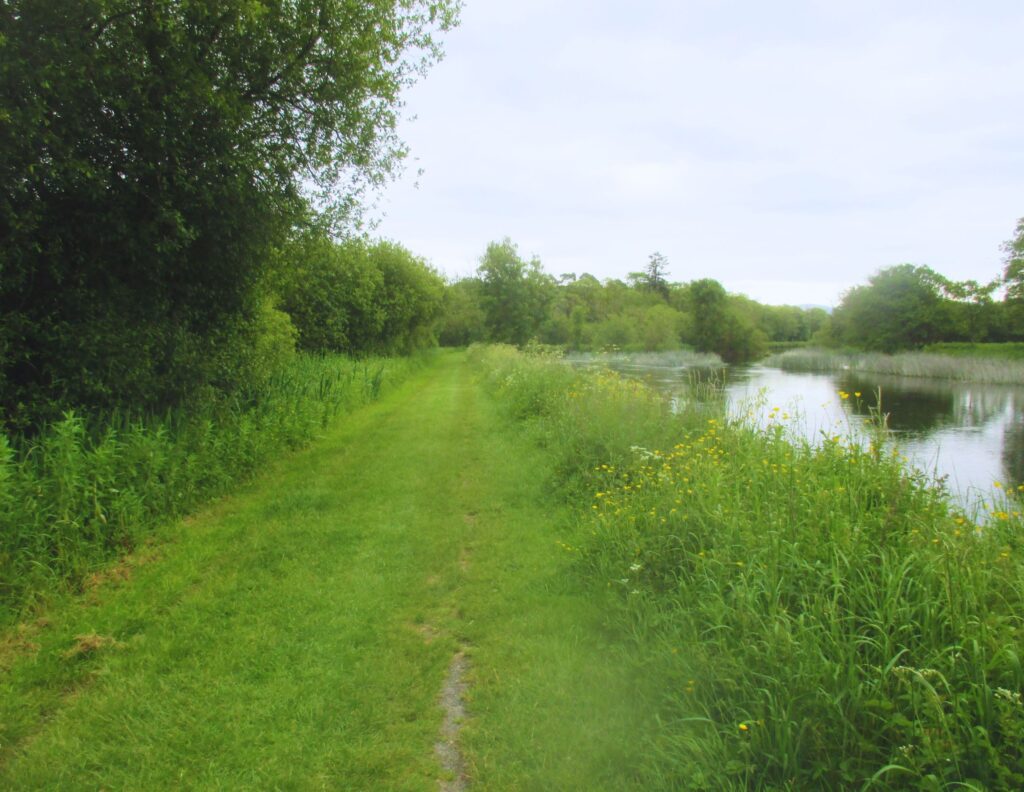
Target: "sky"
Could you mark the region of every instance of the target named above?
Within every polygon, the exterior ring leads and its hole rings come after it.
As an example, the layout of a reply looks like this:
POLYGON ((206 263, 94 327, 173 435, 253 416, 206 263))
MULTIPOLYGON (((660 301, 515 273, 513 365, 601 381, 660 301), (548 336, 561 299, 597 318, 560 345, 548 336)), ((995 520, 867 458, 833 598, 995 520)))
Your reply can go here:
POLYGON ((989 281, 1002 271, 1003 244, 1024 212, 1024 6, 1019 0, 966 2, 764 0, 466 0, 460 26, 444 38, 445 58, 408 92, 400 132, 412 151, 406 174, 378 196, 379 235, 400 242, 451 278, 473 274, 488 243, 510 237, 524 257, 538 257, 547 273, 619 278, 642 269, 656 250, 668 258, 669 279, 680 282, 707 277, 763 303, 837 305, 843 292, 884 267, 906 262, 927 265, 951 279, 989 281))

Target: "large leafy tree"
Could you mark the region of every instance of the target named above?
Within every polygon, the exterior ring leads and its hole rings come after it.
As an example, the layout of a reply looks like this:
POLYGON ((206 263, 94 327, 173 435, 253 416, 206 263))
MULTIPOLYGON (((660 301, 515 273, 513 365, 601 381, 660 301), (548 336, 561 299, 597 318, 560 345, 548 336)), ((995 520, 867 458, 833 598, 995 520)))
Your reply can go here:
POLYGON ((249 327, 261 299, 256 287, 270 253, 311 204, 335 223, 351 216, 363 190, 389 177, 405 152, 395 133, 401 90, 439 55, 432 35, 454 24, 458 0, 3 0, 0 4, 0 408, 11 422, 19 415, 45 415, 47 406, 168 403, 220 375, 210 367, 249 327))
POLYGON ((539 260, 533 259, 528 262, 521 258, 514 243, 508 237, 501 242, 490 242, 476 272, 481 282, 480 295, 490 339, 506 343, 523 344, 535 336, 544 318, 555 291, 555 280, 542 270, 539 260))
POLYGON ((841 343, 874 351, 889 352, 916 348, 942 339, 949 334, 950 317, 941 293, 942 281, 929 267, 902 264, 881 270, 870 278, 867 285, 855 287, 847 292, 832 316, 832 334, 841 343))

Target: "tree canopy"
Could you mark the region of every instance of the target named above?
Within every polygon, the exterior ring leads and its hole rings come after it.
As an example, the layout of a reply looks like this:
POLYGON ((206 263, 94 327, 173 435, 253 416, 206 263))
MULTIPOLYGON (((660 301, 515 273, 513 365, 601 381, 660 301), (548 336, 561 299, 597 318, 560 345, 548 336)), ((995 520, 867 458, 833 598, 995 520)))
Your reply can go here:
POLYGON ((457 0, 44 0, 8 0, 0 8, 0 390, 6 415, 46 412, 46 405, 158 404, 176 400, 195 385, 220 376, 210 368, 222 350, 250 332, 263 300, 258 287, 273 248, 314 208, 334 226, 353 218, 362 190, 389 177, 400 164, 405 151, 395 132, 402 90, 439 55, 433 35, 455 23, 457 0))
POLYGON ((480 297, 490 340, 519 344, 524 343, 534 336, 543 320, 555 281, 542 270, 539 260, 523 261, 514 243, 507 238, 501 241, 489 244, 478 268, 478 276, 481 282, 480 297))

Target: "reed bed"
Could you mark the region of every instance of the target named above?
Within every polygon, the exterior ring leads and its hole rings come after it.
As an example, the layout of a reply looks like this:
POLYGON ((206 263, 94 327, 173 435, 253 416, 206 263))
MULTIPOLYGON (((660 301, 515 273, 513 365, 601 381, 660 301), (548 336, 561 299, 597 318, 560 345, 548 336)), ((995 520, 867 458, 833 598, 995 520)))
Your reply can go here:
POLYGON ((870 447, 835 437, 818 446, 791 441, 781 425, 763 430, 683 405, 673 414, 643 386, 600 373, 562 370, 502 348, 473 353, 494 391, 562 460, 560 486, 579 508, 578 533, 561 542, 586 585, 618 592, 615 619, 629 638, 624 657, 661 681, 662 696, 649 702, 663 726, 636 769, 645 789, 1024 789, 1024 674, 1021 647, 1024 625, 1024 537, 1017 498, 1012 494, 988 504, 989 520, 981 527, 949 504, 944 492, 921 475, 907 470, 881 429, 870 447))
POLYGON ((671 350, 660 352, 570 352, 565 355, 565 360, 572 363, 598 365, 633 365, 652 368, 688 369, 692 368, 703 369, 720 367, 725 364, 717 354, 697 352, 690 350, 671 350))
POLYGON ((891 375, 999 384, 1024 384, 1024 360, 927 352, 908 352, 893 354, 858 352, 839 352, 817 349, 796 349, 767 357, 762 364, 788 371, 831 372, 842 371, 867 372, 891 375))
POLYGON ((226 491, 276 454, 307 442, 340 414, 376 399, 383 388, 399 382, 415 364, 407 359, 375 359, 356 361, 339 356, 300 355, 259 387, 196 410, 174 410, 158 416, 111 415, 99 422, 71 412, 30 439, 10 439, 0 434, 0 622, 8 620, 54 590, 78 585, 100 564, 135 546, 161 522, 187 513, 203 501, 226 491))

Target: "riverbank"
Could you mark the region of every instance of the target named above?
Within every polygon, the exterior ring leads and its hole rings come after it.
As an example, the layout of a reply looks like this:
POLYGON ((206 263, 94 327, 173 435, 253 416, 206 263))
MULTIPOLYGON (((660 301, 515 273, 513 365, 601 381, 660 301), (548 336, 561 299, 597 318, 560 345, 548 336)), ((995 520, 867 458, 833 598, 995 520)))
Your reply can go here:
POLYGON ((81 596, 64 598, 4 635, 0 648, 0 782, 6 788, 240 789, 309 788, 436 790, 442 780, 456 790, 461 773, 480 789, 549 788, 621 789, 634 787, 637 757, 659 728, 650 709, 651 681, 625 657, 620 627, 606 625, 611 592, 593 592, 573 579, 568 544, 573 512, 551 491, 552 460, 483 393, 458 354, 441 354, 436 363, 330 427, 310 448, 279 457, 245 487, 186 521, 160 527, 155 541, 98 574, 81 596), (445 771, 437 745, 450 739, 456 761, 445 771), (468 719, 458 723, 457 708, 442 706, 442 693, 464 703, 468 719), (454 736, 441 730, 448 715, 458 726, 454 736))
POLYGON ((1024 550, 1020 517, 1011 507, 980 530, 889 453, 832 440, 819 448, 787 441, 782 427, 753 432, 705 405, 671 404, 644 385, 604 371, 577 371, 556 360, 493 347, 447 355, 328 430, 312 447, 276 460, 247 486, 183 523, 163 527, 154 542, 91 579, 84 594, 57 601, 0 640, 0 781, 6 788, 104 788, 593 789, 1019 788, 1024 782, 1024 680, 1017 652, 1024 623, 1024 550))
POLYGON ((1024 716, 1020 701, 1024 678, 1018 659, 1024 600, 1021 518, 1012 500, 981 530, 878 443, 870 448, 832 438, 821 446, 789 441, 781 424, 761 432, 678 402, 674 412, 642 385, 607 374, 573 371, 555 361, 525 357, 508 349, 481 349, 475 354, 495 393, 556 458, 559 487, 578 511, 578 539, 565 549, 593 590, 616 592, 618 621, 632 634, 635 658, 661 693, 649 703, 662 725, 636 765, 643 789, 941 788, 953 784, 972 789, 1019 788, 1024 782, 1024 716))

